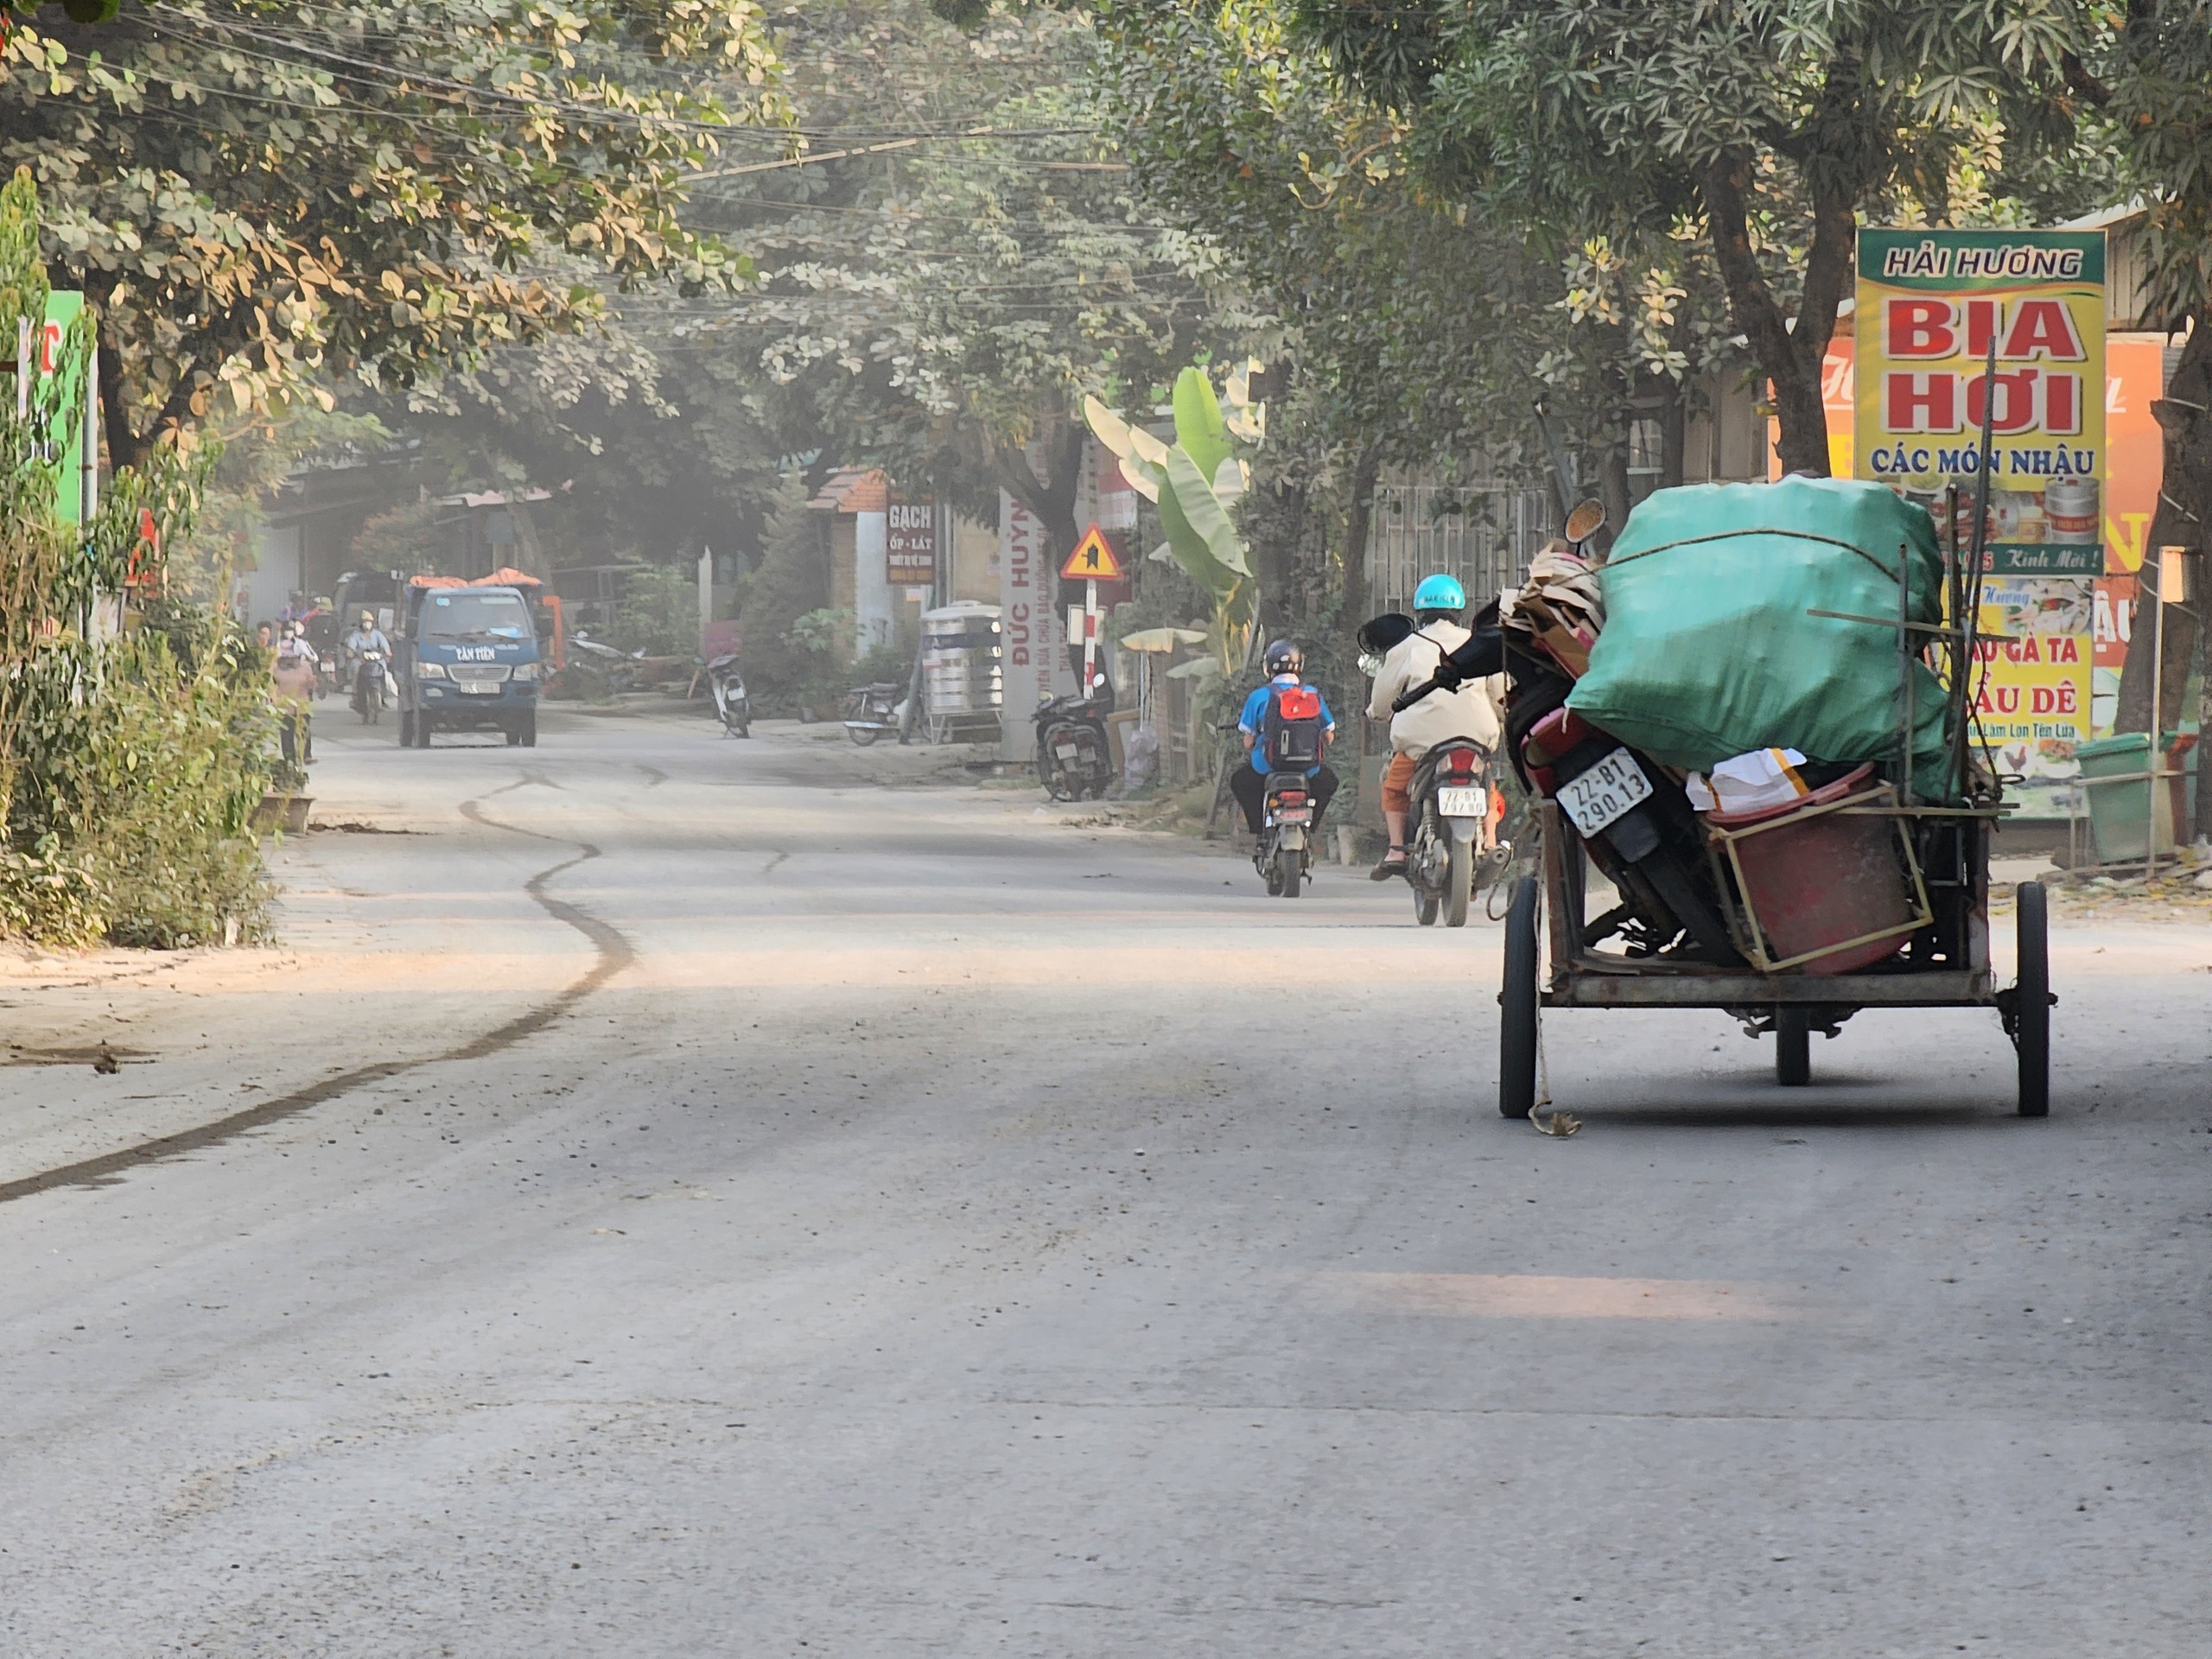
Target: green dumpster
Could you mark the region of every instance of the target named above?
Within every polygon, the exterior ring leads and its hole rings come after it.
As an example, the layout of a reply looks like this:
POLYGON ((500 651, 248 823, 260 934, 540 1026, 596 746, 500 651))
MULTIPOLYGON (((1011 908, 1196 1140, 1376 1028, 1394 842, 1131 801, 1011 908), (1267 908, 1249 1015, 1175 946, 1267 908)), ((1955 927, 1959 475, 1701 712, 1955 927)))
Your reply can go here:
POLYGON ((2160 854, 2174 850, 2177 823, 2186 819, 2182 804, 2196 772, 2195 735, 2169 732, 2162 748, 2161 770, 2184 772, 2183 778, 2151 779, 2149 734, 2123 734, 2083 745, 2076 749, 2094 862, 2111 863, 2145 861, 2155 849, 2160 854))

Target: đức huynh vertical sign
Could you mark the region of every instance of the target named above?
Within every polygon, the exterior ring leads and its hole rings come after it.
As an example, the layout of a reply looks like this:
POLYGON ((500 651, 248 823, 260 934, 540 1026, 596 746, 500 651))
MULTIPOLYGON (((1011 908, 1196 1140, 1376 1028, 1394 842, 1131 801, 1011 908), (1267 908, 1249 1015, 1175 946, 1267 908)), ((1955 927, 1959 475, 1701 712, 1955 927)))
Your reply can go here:
MULTIPOLYGON (((1859 234, 1855 317, 1856 469, 1859 477, 1888 483, 1936 512, 1947 485, 1976 486, 1988 352, 1996 344, 1986 574, 2094 578, 2103 571, 2101 487, 2105 472, 2105 240, 2101 232, 1866 230, 1859 234)), ((1970 539, 1971 522, 1961 523, 1961 543, 1970 539)))

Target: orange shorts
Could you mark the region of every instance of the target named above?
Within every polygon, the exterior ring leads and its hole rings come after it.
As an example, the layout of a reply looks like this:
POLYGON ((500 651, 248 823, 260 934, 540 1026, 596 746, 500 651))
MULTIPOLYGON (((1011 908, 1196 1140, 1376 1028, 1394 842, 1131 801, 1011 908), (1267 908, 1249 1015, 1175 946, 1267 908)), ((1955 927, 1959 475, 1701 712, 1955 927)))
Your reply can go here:
POLYGON ((1383 772, 1381 785, 1382 804, 1385 811, 1405 812, 1410 810, 1409 790, 1418 763, 1414 756, 1402 753, 1394 753, 1383 772))

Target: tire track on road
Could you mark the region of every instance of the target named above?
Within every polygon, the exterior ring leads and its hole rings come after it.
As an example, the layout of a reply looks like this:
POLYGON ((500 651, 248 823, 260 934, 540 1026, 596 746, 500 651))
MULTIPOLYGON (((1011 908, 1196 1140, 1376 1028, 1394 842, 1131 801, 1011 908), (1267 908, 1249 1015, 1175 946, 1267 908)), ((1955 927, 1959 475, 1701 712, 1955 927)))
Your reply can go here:
MULTIPOLYGON (((211 1147, 302 1113, 360 1088, 442 1064, 483 1058, 512 1046, 548 1027, 634 962, 635 949, 621 931, 581 907, 547 892, 547 885, 563 873, 603 855, 594 843, 528 830, 485 816, 479 799, 460 804, 461 816, 486 828, 580 849, 576 855, 538 871, 524 884, 524 890, 548 915, 582 933, 594 946, 595 960, 591 969, 546 1001, 465 1044, 416 1059, 378 1062, 352 1069, 204 1124, 0 1185, 0 1205, 64 1186, 95 1188, 113 1185, 130 1171, 211 1147)), ((483 798, 534 784, 559 787, 538 774, 529 774, 483 798)))

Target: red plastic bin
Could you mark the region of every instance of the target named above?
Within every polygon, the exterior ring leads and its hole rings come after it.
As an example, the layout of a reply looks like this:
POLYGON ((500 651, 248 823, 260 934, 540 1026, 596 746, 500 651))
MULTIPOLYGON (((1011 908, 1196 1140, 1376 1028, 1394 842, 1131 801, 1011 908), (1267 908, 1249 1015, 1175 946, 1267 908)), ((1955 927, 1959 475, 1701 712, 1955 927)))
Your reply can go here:
POLYGON ((1897 819, 1823 810, 1857 795, 1872 804, 1891 798, 1887 787, 1868 787, 1874 767, 1870 764, 1790 804, 1739 814, 1710 813, 1706 822, 1731 850, 1742 894, 1763 935, 1770 971, 1839 976, 1868 967, 1896 954, 1927 918, 1902 853, 1897 819))

